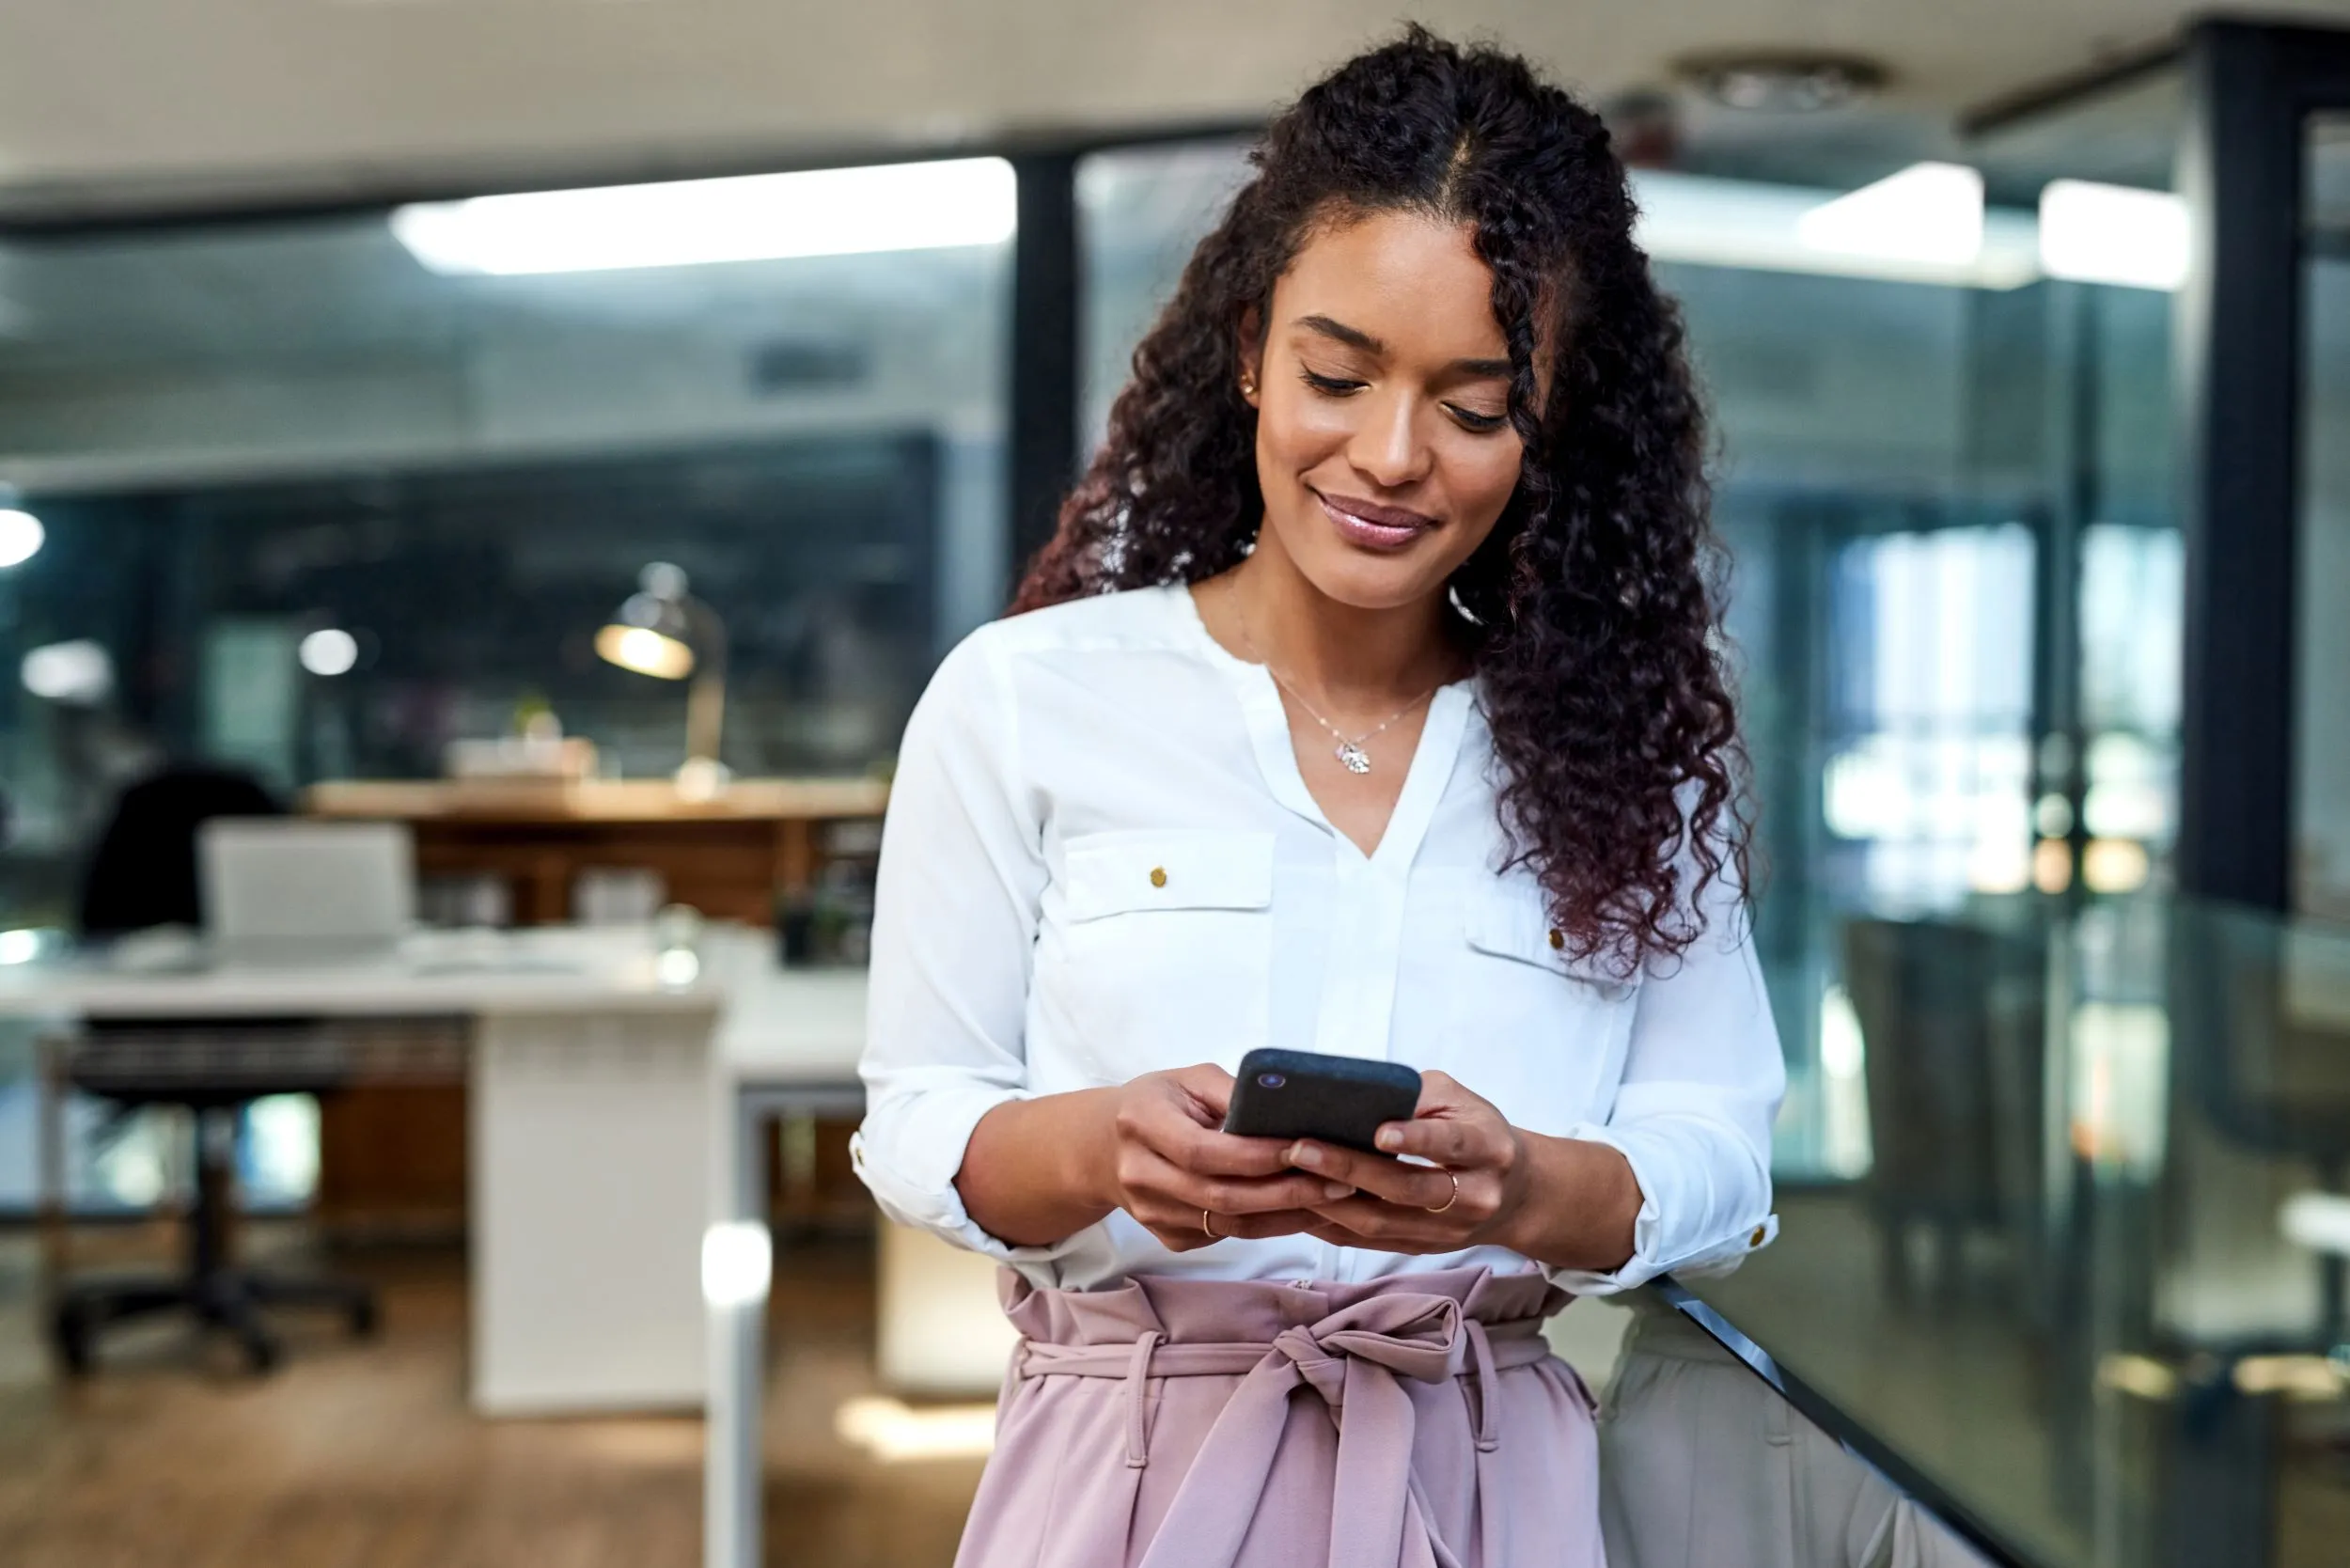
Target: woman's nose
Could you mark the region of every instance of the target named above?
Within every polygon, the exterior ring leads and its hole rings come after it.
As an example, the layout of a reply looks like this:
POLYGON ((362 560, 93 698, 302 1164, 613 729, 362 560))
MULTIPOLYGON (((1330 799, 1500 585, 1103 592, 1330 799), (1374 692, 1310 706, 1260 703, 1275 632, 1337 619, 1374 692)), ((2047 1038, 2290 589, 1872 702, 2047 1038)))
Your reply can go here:
POLYGON ((1365 418, 1349 447, 1349 458, 1360 472, 1384 488, 1399 488, 1425 477, 1431 459, 1430 448, 1419 432, 1414 400, 1403 395, 1382 396, 1375 394, 1366 399, 1365 418))

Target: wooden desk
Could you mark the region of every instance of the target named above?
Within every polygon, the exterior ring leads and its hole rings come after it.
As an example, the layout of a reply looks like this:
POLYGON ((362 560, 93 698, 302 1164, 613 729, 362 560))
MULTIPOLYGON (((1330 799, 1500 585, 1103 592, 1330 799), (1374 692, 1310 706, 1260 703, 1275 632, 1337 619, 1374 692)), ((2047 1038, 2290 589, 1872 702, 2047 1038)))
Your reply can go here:
POLYGON ((305 810, 317 817, 403 822, 415 836, 420 876, 487 873, 508 882, 518 925, 557 923, 572 918, 572 889, 580 871, 592 868, 642 868, 661 873, 670 901, 693 905, 709 917, 769 925, 777 892, 807 886, 817 871, 820 829, 829 822, 878 819, 886 802, 887 786, 877 779, 738 779, 713 801, 684 800, 667 780, 337 781, 313 786, 305 796, 305 810))

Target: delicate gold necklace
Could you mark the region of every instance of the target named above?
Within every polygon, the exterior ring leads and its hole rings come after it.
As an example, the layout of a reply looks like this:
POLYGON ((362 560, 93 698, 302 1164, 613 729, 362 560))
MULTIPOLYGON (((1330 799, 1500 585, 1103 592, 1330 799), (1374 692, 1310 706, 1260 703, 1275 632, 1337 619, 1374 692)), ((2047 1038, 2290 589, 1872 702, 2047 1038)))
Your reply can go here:
POLYGON ((1243 644, 1277 684, 1291 695, 1312 719, 1337 740, 1335 758, 1353 775, 1366 775, 1371 770, 1371 760, 1364 745, 1429 700, 1444 683, 1440 682, 1371 729, 1350 737, 1318 712, 1297 687, 1280 674, 1261 651, 1251 634, 1235 582, 1228 587, 1228 595, 1232 601, 1237 626, 1243 644))

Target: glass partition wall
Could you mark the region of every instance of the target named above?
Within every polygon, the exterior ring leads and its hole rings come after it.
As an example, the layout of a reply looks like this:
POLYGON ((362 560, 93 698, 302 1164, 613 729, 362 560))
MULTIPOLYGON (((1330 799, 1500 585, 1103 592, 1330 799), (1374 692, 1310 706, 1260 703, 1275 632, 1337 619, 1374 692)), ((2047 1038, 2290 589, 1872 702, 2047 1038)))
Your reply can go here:
MULTIPOLYGON (((741 772, 853 771, 882 763, 936 652, 999 604, 1010 570, 1003 460, 1012 240, 990 161, 907 166, 964 231, 844 255, 530 255, 490 201, 389 213, 0 242, 0 466, 47 521, 47 545, 0 585, 0 767, 12 812, 0 887, 10 924, 55 919, 108 783, 166 750, 232 757, 277 781, 437 773, 446 747, 543 712, 597 745, 606 771, 655 776, 675 762, 682 715, 671 689, 597 661, 588 638, 648 561, 672 558, 728 618, 737 642, 728 758, 741 772)), ((1850 148, 1818 188, 1640 169, 1645 240, 1685 314, 1720 441, 1716 520, 1736 564, 1730 605, 1763 816, 1764 945, 1793 1071, 1780 1154, 1790 1174, 1854 1175, 1868 1162, 1864 1052, 1837 952, 1843 916, 2163 886, 2176 827, 2182 555, 2174 509, 2169 274, 2047 248, 2060 194, 2165 199, 2182 101, 2174 68, 1977 131, 1959 150, 1981 178, 1979 239, 1965 258, 1901 256, 1865 220, 1906 173, 1854 186, 1850 148), (1813 214, 1841 199, 1865 221, 1825 244, 1813 214)), ((1245 170, 1242 141, 1118 147, 1076 159, 1081 447, 1097 433, 1131 348, 1245 170)))
POLYGON ((2350 106, 2313 113, 2306 122, 2301 259, 2304 314, 2300 329, 2302 386, 2298 629, 2295 869, 2295 903, 2307 914, 2350 922, 2350 616, 2342 612, 2350 597, 2350 106))
MULTIPOLYGON (((1924 912, 2163 886, 2175 819, 2181 584, 2170 425, 2169 279, 2099 276, 2095 257, 2053 277, 2040 257, 2039 204, 2060 180, 2167 199, 2180 100, 2175 69, 1982 133, 1970 147, 1988 200, 1976 254, 1937 263, 1872 248, 1869 233, 1845 251, 1805 243, 1806 215, 1853 192, 1637 169, 1646 242, 1664 289, 1681 303, 1719 444, 1715 520, 1734 563, 1729 609, 1762 813, 1763 911, 1758 927, 1790 1056, 1791 1086, 1778 1154, 1787 1176, 1855 1176, 1869 1161, 1861 1038, 1841 974, 1841 923, 1854 912, 1924 912)), ((1238 145, 1206 143, 1099 153, 1079 165, 1088 440, 1098 431, 1133 345, 1171 291, 1184 258, 1246 173, 1238 145)))

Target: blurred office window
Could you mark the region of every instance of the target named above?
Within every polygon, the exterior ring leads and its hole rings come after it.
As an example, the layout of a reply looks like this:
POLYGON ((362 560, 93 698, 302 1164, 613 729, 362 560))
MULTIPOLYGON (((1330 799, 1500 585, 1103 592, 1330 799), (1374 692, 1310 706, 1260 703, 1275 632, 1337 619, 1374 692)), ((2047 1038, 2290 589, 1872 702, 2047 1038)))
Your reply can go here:
POLYGON ((1215 223, 1249 174, 1245 141, 1219 140, 1113 149, 1090 154, 1079 162, 1075 185, 1080 229, 1082 290, 1081 387, 1082 438, 1089 451, 1103 436, 1111 401, 1129 378, 1131 353, 1172 295, 1194 245, 1215 223))
POLYGON ((558 255, 540 218, 499 227, 498 201, 390 214, 69 234, 0 243, 0 465, 45 529, 44 547, 0 580, 0 767, 13 812, 0 912, 54 918, 77 853, 112 786, 165 749, 240 760, 284 786, 326 776, 436 775, 447 742, 498 736, 544 708, 623 776, 666 775, 682 753, 682 693, 595 660, 589 641, 651 560, 673 560, 728 621, 732 642, 726 760, 741 774, 858 772, 883 763, 935 656, 999 606, 1007 571, 1001 477, 1010 275, 1010 170, 980 160, 842 172, 807 200, 734 180, 623 189, 623 202, 662 204, 664 254, 642 253, 642 224, 575 225, 558 255), (26 656, 88 647, 108 663, 106 688, 26 690, 26 656), (852 232, 748 221, 802 209, 852 232), (922 185, 862 192, 867 174, 922 185))
MULTIPOLYGON (((620 776, 665 776, 683 755, 683 691, 597 660, 591 641, 651 561, 674 561, 727 622, 731 643, 725 758, 739 775, 861 773, 885 766, 935 657, 1001 605, 1008 568, 1003 486, 1012 204, 1009 165, 979 160, 622 190, 553 221, 498 199, 416 211, 94 231, 0 240, 0 509, 39 518, 39 539, 0 518, 0 938, 65 923, 82 855, 118 786, 169 753, 242 762, 285 789, 325 777, 437 776, 450 742, 496 738, 547 711, 620 776)), ((180 1177, 168 1117, 113 1122, 79 1102, 70 1113, 69 1187, 77 1203, 150 1202, 180 1177)), ((254 1106, 239 1152, 248 1202, 300 1202, 314 1177, 316 1107, 292 1099, 254 1106)), ((0 1211, 23 1208, 32 1192, 30 1053, 0 1050, 0 1211)))
MULTIPOLYGON (((1805 214, 1843 192, 1868 149, 1825 147, 1819 170, 1778 167, 1773 184, 1685 172, 1635 171, 1658 282, 1681 305, 1719 444, 1715 520, 1734 558, 1728 613, 1762 811, 1759 944, 1790 1055, 1791 1092, 1779 1131, 1779 1163, 1793 1173, 1854 1175, 1868 1163, 1863 1044, 1836 971, 1841 920, 1865 909, 1937 910, 2073 882, 2078 815, 2092 834, 2127 842, 2089 858, 2117 891, 2154 877, 2174 819, 2180 583, 2171 493, 2167 293, 2043 275, 2033 205, 2051 180, 2117 175, 2166 184, 2179 106, 2174 79, 2007 133, 1988 154, 1992 199, 1980 257, 1942 273, 1805 250, 1805 214)), ((1082 165, 1087 437, 1097 438, 1136 340, 1174 289, 1183 262, 1247 171, 1237 146, 1204 142, 1101 153, 1082 165)))
POLYGON ((2029 784, 2033 541, 2020 523, 1888 533, 1853 541, 1837 551, 1829 592, 1828 753, 1823 783, 1823 809, 1833 840, 1829 873, 1843 900, 1856 906, 1922 911, 1950 908, 1972 893, 2020 893, 2030 882, 2029 784))
POLYGON ((2303 225, 2302 412, 2296 741, 2295 904, 2304 913, 2350 921, 2350 617, 2343 608, 2350 601, 2350 115, 2332 112, 2311 117, 2305 129, 2307 181, 2303 225))
POLYGON ((2182 537, 2175 528, 2092 523, 2081 535, 2080 646, 2082 730, 2080 827, 2083 883, 2092 893, 2130 893, 2153 882, 2175 841, 2184 594, 2182 537))

